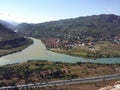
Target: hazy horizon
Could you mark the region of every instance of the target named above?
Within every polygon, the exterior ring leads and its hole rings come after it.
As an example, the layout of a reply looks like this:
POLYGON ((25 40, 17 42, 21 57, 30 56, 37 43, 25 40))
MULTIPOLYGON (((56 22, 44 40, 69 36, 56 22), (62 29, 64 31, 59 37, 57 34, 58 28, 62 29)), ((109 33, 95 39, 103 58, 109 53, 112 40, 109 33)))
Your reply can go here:
POLYGON ((74 18, 82 16, 87 16, 103 14, 111 14, 120 15, 120 4, 119 6, 120 1, 118 0, 84 0, 65 0, 31 0, 1 0, 0 3, 0 19, 5 20, 7 20, 17 22, 36 23, 40 23, 44 22, 60 20, 61 19, 65 19, 74 18))

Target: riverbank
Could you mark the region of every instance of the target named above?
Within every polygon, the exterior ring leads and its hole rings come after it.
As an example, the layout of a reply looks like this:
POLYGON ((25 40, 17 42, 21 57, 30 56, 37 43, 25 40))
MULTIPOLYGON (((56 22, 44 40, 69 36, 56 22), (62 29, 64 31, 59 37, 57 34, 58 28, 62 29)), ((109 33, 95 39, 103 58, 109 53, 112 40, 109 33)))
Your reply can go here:
POLYGON ((33 44, 33 42, 30 38, 28 39, 27 37, 27 42, 29 42, 18 47, 9 49, 0 49, 0 57, 14 53, 19 52, 23 50, 29 46, 29 45, 33 44))
POLYGON ((100 44, 96 44, 94 47, 95 48, 92 48, 84 46, 72 48, 68 49, 54 48, 47 49, 49 50, 57 53, 66 54, 68 55, 81 57, 86 58, 96 59, 99 58, 109 58, 116 57, 120 57, 120 45, 116 44, 113 44, 108 42, 104 42, 100 44))
POLYGON ((23 84, 28 83, 46 82, 48 81, 61 80, 75 78, 81 78, 88 77, 99 76, 104 75, 117 74, 120 66, 120 64, 98 64, 86 63, 82 63, 80 62, 71 64, 71 63, 53 62, 48 61, 44 60, 31 60, 33 61, 28 61, 23 63, 13 64, 6 65, 2 66, 0 66, 0 86, 11 85, 23 84))
POLYGON ((32 39, 34 43, 27 48, 20 52, 18 52, 11 54, 1 57, 0 58, 0 65, 3 65, 17 63, 26 62, 28 60, 44 60, 61 62, 73 63, 80 62, 89 62, 94 63, 109 64, 113 64, 120 63, 120 58, 97 58, 96 60, 92 59, 88 59, 80 57, 74 57, 69 55, 61 54, 50 51, 48 51, 44 44, 40 39, 32 38, 30 39, 32 39))

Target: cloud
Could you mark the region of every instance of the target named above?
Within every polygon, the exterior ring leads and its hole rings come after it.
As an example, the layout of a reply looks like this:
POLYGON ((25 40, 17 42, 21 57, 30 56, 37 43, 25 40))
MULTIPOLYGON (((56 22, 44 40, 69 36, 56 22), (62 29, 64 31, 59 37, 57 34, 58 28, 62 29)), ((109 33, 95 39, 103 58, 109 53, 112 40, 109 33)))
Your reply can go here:
POLYGON ((17 15, 13 15, 8 13, 1 13, 0 11, 0 19, 5 20, 9 20, 13 21, 22 22, 23 20, 23 18, 17 15))

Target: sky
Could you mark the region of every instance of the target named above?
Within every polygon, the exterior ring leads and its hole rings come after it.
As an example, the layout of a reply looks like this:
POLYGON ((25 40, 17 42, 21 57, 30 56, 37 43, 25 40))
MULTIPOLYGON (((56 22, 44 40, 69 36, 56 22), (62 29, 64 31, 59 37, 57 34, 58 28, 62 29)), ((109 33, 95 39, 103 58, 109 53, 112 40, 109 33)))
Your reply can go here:
POLYGON ((113 14, 120 15, 120 0, 0 0, 0 19, 5 20, 11 20, 17 22, 37 23, 39 23, 48 21, 52 21, 62 19, 73 18, 83 16, 97 15, 102 14, 113 14))

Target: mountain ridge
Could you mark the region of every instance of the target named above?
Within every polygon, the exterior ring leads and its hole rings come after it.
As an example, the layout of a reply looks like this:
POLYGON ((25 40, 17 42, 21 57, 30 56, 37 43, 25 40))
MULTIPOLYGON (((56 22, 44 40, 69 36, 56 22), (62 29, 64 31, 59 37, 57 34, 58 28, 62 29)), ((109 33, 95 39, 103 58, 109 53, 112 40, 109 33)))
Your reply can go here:
POLYGON ((37 37, 42 38, 48 37, 49 39, 49 37, 62 38, 60 37, 64 38, 65 36, 66 33, 67 37, 70 35, 73 36, 78 36, 77 34, 85 32, 84 33, 88 32, 91 33, 98 33, 103 34, 107 33, 109 34, 108 36, 112 34, 115 36, 119 35, 120 33, 120 16, 115 15, 111 14, 107 15, 106 14, 102 14, 100 15, 95 15, 83 17, 74 18, 70 19, 61 20, 48 22, 35 24, 31 24, 25 23, 19 24, 16 28, 18 29, 18 33, 24 34, 24 35, 37 37), (55 34, 52 34, 53 33, 55 34))

